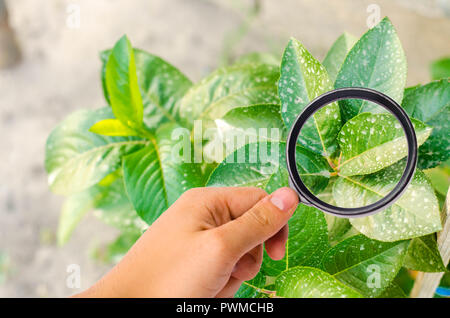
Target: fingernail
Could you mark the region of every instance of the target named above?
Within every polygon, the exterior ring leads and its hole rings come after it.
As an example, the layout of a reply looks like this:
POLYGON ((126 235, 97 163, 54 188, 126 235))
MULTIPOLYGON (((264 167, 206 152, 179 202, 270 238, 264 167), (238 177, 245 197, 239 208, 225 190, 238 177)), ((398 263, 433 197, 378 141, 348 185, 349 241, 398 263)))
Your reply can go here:
POLYGON ((298 198, 294 191, 288 188, 281 188, 272 193, 272 194, 270 198, 271 203, 281 210, 285 212, 289 211, 291 208, 298 204, 298 198))

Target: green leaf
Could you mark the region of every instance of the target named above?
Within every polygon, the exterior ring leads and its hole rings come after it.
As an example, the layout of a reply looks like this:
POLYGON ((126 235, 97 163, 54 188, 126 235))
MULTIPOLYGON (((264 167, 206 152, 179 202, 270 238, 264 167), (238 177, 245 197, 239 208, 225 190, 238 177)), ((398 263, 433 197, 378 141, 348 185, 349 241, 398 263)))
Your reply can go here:
POLYGON ((286 139, 286 130, 280 114, 280 105, 265 104, 259 105, 242 107, 238 107, 231 110, 220 119, 215 120, 217 131, 211 139, 203 148, 203 155, 210 159, 220 163, 226 156, 248 143, 253 143, 259 141, 273 141, 275 142, 286 139))
MULTIPOLYGON (((342 152, 342 156, 339 167, 339 175, 346 176, 369 174, 380 170, 396 162, 406 156, 408 147, 403 129, 395 117, 389 114, 377 114, 363 113, 348 121, 342 128, 338 137, 340 147, 342 152)), ((412 119, 416 134, 418 146, 423 144, 430 134, 432 129, 419 121, 412 119)))
POLYGON ((440 59, 435 61, 430 65, 431 75, 432 79, 435 80, 439 79, 448 78, 450 77, 450 57, 444 57, 440 59))
POLYGON ((266 64, 273 65, 277 67, 279 67, 280 63, 280 59, 273 55, 273 54, 261 52, 253 52, 242 56, 235 61, 235 64, 247 64, 251 63, 258 64, 266 64))
POLYGON ((139 89, 136 72, 136 67, 133 49, 130 42, 126 36, 123 36, 115 45, 110 54, 106 67, 106 85, 113 112, 116 118, 120 120, 124 125, 131 128, 140 129, 143 123, 143 104, 141 95, 139 89))
POLYGON ((101 108, 103 109, 78 111, 68 117, 53 130, 47 140, 46 149, 45 167, 49 175, 49 184, 53 192, 60 194, 68 195, 79 192, 89 188, 97 183, 120 166, 122 156, 138 150, 148 142, 134 137, 112 137, 102 136, 89 132, 89 128, 95 123, 102 120, 113 118, 113 114, 109 108, 101 108))
MULTIPOLYGON (((228 156, 213 172, 208 181, 208 186, 254 186, 265 189, 269 186, 272 180, 284 172, 284 182, 287 182, 287 172, 285 166, 285 143, 267 142, 259 142, 246 145, 228 156)), ((302 177, 306 185, 315 192, 320 192, 320 190, 325 188, 328 182, 329 175, 327 163, 322 157, 302 147, 297 147, 297 158, 299 173, 302 177)))
MULTIPOLYGON (((181 98, 192 85, 191 81, 175 67, 159 57, 138 49, 134 49, 135 60, 137 77, 144 107, 144 122, 149 130, 153 131, 161 124, 167 122, 172 122, 181 123, 176 106, 178 102, 181 98)), ((109 93, 106 88, 105 69, 111 51, 104 51, 101 56, 103 63, 102 80, 105 98, 109 101, 109 93)))
POLYGON ((184 120, 185 125, 192 127, 192 119, 197 119, 202 120, 206 123, 221 117, 233 108, 238 107, 260 104, 278 104, 277 89, 275 84, 279 75, 278 68, 272 65, 264 64, 243 64, 239 63, 228 67, 221 68, 212 73, 190 89, 181 100, 179 106, 179 111, 180 115, 184 120))
MULTIPOLYGON (((327 223, 328 234, 329 244, 334 245, 340 241, 345 237, 352 234, 352 227, 350 223, 348 218, 337 217, 328 213, 324 213, 324 216, 327 223)), ((336 205, 332 194, 332 190, 334 183, 335 178, 331 178, 326 188, 315 196, 321 200, 332 205, 336 205)))
POLYGON ((346 32, 344 32, 333 44, 331 47, 322 63, 325 68, 326 69, 331 82, 335 83, 334 82, 339 71, 348 53, 358 39, 354 36, 346 32))
POLYGON ((139 238, 142 234, 139 232, 124 232, 126 233, 121 233, 119 237, 107 246, 106 254, 103 260, 108 263, 112 263, 117 264, 129 250, 139 238))
MULTIPOLYGON (((433 189, 423 173, 417 170, 410 184, 405 192, 394 204, 382 211, 370 216, 350 219, 351 224, 361 233, 373 239, 384 241, 394 241, 426 235, 441 230, 441 225, 438 202, 433 189)), ((398 177, 403 171, 404 166, 401 162, 371 175, 338 178, 334 185, 333 196, 339 206, 349 208, 365 206, 379 200, 390 192, 398 182, 398 177)))
POLYGON ((245 107, 238 107, 233 109, 227 113, 220 119, 215 120, 219 130, 222 134, 226 134, 231 129, 237 134, 244 134, 248 136, 258 136, 262 139, 277 141, 286 140, 286 130, 280 114, 280 105, 264 104, 262 105, 257 105, 245 107), (270 131, 272 129, 279 129, 278 139, 271 138, 270 131), (268 130, 266 137, 259 133, 261 129, 268 130))
POLYGON ((391 285, 383 291, 377 298, 407 298, 406 294, 404 292, 400 286, 394 282, 391 285))
POLYGON ((431 234, 426 236, 415 238, 412 240, 410 245, 404 262, 404 266, 409 269, 424 272, 445 272, 446 270, 441 257, 434 234, 431 234))
POLYGON ((390 284, 402 266, 403 261, 408 247, 409 241, 404 241, 389 243, 372 240, 362 235, 356 235, 341 242, 329 250, 324 256, 322 262, 322 268, 343 283, 351 287, 362 294, 369 297, 375 297, 381 294, 390 284))
POLYGON ((407 295, 410 295, 410 293, 413 287, 416 278, 412 277, 413 273, 405 268, 406 267, 402 267, 397 275, 394 280, 394 283, 401 288, 403 292, 407 295))
POLYGON ((329 241, 331 245, 334 245, 343 239, 349 233, 352 228, 350 221, 347 218, 337 217, 333 215, 325 213, 324 215, 327 223, 328 229, 328 235, 329 241))
POLYGON ((81 220, 85 214, 91 210, 94 207, 99 195, 98 187, 92 187, 88 189, 79 193, 74 194, 68 197, 63 204, 61 213, 59 219, 59 223, 57 231, 57 241, 59 246, 65 245, 70 238, 74 229, 81 220))
POLYGON ((362 298, 361 294, 349 287, 348 287, 327 273, 315 268, 305 267, 294 267, 282 273, 277 279, 275 283, 276 293, 277 297, 302 298, 362 298))
POLYGON ((445 197, 447 194, 449 188, 450 182, 450 174, 448 170, 441 167, 436 167, 431 169, 425 170, 423 171, 429 179, 433 187, 436 191, 436 192, 445 197))
MULTIPOLYGON (((401 102, 406 81, 406 76, 407 68, 405 55, 398 37, 393 26, 388 18, 384 18, 378 25, 367 31, 353 47, 348 54, 337 76, 335 83, 335 88, 348 87, 363 87, 375 89, 389 96, 399 103, 401 102)), ((342 119, 345 122, 362 112, 380 111, 381 107, 373 103, 357 99, 340 100, 342 119)))
POLYGON ((104 119, 94 124, 89 130, 94 133, 107 136, 136 136, 138 135, 136 131, 126 126, 120 121, 116 119, 104 119))
MULTIPOLYGON (((310 101, 322 94, 332 89, 332 84, 325 69, 303 46, 299 41, 291 38, 284 52, 281 65, 281 72, 280 79, 278 83, 278 91, 281 102, 282 116, 287 128, 291 127, 297 117, 310 101)), ((341 126, 339 107, 337 103, 333 103, 318 111, 313 115, 313 119, 307 121, 302 130, 299 137, 299 142, 305 147, 325 156, 329 156, 334 153, 337 147, 336 138, 341 126)))
POLYGON ((419 149, 418 167, 422 169, 426 169, 434 167, 444 162, 450 158, 450 138, 448 138, 450 127, 450 79, 443 79, 443 80, 432 82, 422 86, 417 86, 406 90, 402 105, 406 112, 412 117, 422 121, 433 128, 431 136, 419 149))
POLYGON ((165 124, 158 129, 156 133, 156 139, 146 147, 135 153, 124 158, 123 169, 125 184, 128 195, 135 209, 140 217, 145 221, 150 224, 158 218, 160 214, 166 210, 171 204, 175 202, 182 193, 191 188, 196 187, 203 186, 204 182, 199 164, 196 164, 184 161, 174 149, 178 149, 178 145, 183 144, 183 141, 179 141, 172 138, 172 133, 179 127, 173 124, 165 124))
POLYGON ((93 215, 105 223, 120 230, 123 233, 135 233, 144 231, 148 226, 137 214, 126 193, 123 177, 119 177, 107 186, 98 186, 98 188, 102 193, 101 197, 95 202, 95 208, 93 215))
POLYGON ((259 296, 260 294, 260 290, 265 286, 266 282, 266 278, 260 271, 252 280, 244 282, 238 290, 234 296, 236 298, 255 298, 259 296))
POLYGON ((261 270, 265 275, 272 276, 277 276, 282 272, 287 269, 298 266, 306 266, 317 267, 320 263, 322 257, 329 247, 327 231, 327 225, 323 213, 315 208, 300 204, 296 211, 288 223, 289 227, 289 236, 286 245, 286 253, 283 259, 277 261, 273 260, 265 253, 261 270))

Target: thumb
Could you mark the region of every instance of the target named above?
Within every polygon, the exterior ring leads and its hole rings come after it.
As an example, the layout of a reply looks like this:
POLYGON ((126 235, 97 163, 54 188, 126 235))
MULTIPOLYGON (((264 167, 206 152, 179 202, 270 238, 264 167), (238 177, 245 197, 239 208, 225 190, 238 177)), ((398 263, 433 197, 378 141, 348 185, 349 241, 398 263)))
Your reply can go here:
POLYGON ((222 232, 221 234, 232 253, 239 257, 246 253, 256 246, 262 243, 277 233, 288 221, 294 212, 299 202, 297 194, 292 189, 285 187, 277 190, 257 203, 249 210, 234 220, 229 222, 218 228, 222 232))

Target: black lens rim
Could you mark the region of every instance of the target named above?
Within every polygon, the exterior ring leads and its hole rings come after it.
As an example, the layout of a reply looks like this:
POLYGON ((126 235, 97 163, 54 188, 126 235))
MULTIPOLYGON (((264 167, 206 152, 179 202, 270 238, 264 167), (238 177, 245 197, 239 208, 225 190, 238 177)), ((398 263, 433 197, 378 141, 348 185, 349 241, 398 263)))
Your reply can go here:
POLYGON ((290 131, 288 136, 286 148, 286 155, 287 167, 289 174, 289 182, 291 186, 299 195, 300 203, 315 207, 325 212, 341 217, 359 217, 371 215, 392 205, 403 193, 406 189, 415 173, 417 161, 417 140, 413 125, 406 112, 392 99, 388 96, 378 91, 371 89, 359 87, 347 87, 333 90, 321 95, 309 103, 297 118, 290 131), (310 117, 319 109, 329 104, 344 99, 360 99, 376 103, 386 109, 395 116, 402 126, 407 139, 408 147, 408 151, 407 162, 402 177, 392 191, 383 198, 376 202, 367 206, 355 208, 344 208, 331 205, 319 199, 313 194, 308 189, 302 181, 299 174, 296 163, 296 147, 298 137, 303 126, 310 117))

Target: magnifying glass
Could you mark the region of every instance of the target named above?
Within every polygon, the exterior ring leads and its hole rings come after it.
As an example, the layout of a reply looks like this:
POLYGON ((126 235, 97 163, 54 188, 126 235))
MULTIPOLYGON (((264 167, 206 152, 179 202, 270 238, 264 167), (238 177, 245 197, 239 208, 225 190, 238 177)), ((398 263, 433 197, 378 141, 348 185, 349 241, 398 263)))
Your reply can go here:
MULTIPOLYGON (((350 88, 341 88, 326 93, 316 98, 308 104, 297 118, 290 131, 287 142, 286 151, 287 168, 289 173, 289 184, 298 194, 300 203, 314 207, 324 212, 332 214, 339 217, 361 217, 370 215, 385 209, 393 204, 402 194, 406 189, 410 182, 414 174, 417 162, 417 141, 413 124, 406 113, 394 100, 382 93, 372 89, 352 87, 350 88), (318 198, 308 186, 308 176, 302 173, 302 167, 298 165, 296 155, 296 149, 299 143, 299 135, 302 139, 302 128, 310 126, 307 122, 312 120, 315 113, 324 107, 332 103, 342 100, 362 100, 367 106, 369 101, 373 112, 374 106, 380 108, 379 113, 386 113, 385 109, 396 118, 394 125, 400 131, 400 126, 406 138, 408 149, 407 154, 406 165, 403 160, 398 164, 404 164, 403 174, 398 174, 398 179, 396 185, 386 195, 381 195, 375 190, 371 189, 366 191, 372 191, 380 197, 376 202, 364 201, 366 205, 354 207, 348 207, 340 206, 334 202, 330 203, 318 198)), ((386 127, 380 126, 376 128, 380 131, 373 132, 373 129, 350 132, 355 135, 356 140, 364 134, 374 134, 375 138, 377 134, 381 134, 386 127)), ((370 142, 370 136, 362 138, 362 142, 370 142)), ((387 125, 393 125, 392 121, 384 123, 387 125)), ((358 184, 358 178, 353 178, 355 183, 358 184)), ((354 195, 366 195, 361 192, 354 195)), ((360 184, 362 188, 365 186, 360 184)))

